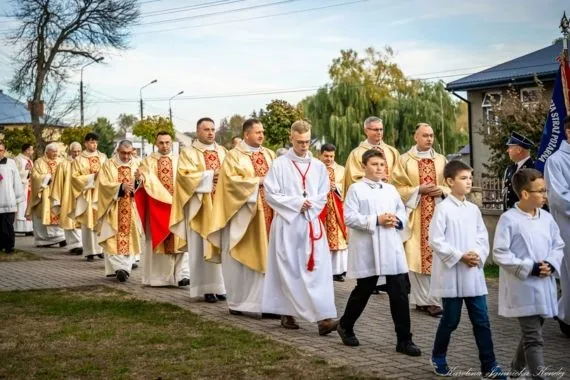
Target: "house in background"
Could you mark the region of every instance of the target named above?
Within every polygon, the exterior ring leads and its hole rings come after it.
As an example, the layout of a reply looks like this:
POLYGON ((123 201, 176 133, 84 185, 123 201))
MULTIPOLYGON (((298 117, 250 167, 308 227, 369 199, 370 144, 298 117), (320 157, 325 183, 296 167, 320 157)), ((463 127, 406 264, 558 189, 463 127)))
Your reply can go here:
MULTIPOLYGON (((0 88, 0 135, 3 139, 3 131, 11 129, 22 128, 32 125, 30 112, 26 104, 8 95, 0 88)), ((56 121, 50 121, 49 116, 40 118, 40 123, 44 124, 44 138, 49 141, 55 141, 59 140, 62 130, 68 126, 63 123, 56 121)), ((16 154, 20 152, 11 152, 16 154)))
POLYGON ((483 143, 484 131, 479 131, 484 120, 493 120, 492 103, 499 102, 510 86, 514 86, 524 101, 532 103, 536 96, 537 89, 535 79, 538 78, 543 84, 548 94, 552 92, 559 66, 556 59, 562 51, 562 40, 549 46, 482 71, 451 82, 447 84, 447 90, 468 102, 469 142, 469 161, 474 170, 475 174, 479 175, 485 171, 483 164, 489 161, 490 155, 488 147, 483 143), (456 92, 467 92, 466 99, 456 92))

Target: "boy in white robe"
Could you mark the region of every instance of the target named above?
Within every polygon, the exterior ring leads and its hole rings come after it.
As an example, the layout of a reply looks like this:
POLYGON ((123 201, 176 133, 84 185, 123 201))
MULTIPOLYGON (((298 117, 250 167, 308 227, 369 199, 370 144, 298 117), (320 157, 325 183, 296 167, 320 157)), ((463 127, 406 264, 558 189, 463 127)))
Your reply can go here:
POLYGON ((562 232, 562 238, 565 242, 564 257, 559 273, 560 280, 561 296, 558 303, 558 314, 557 319, 561 330, 566 336, 570 338, 570 233, 566 232, 570 230, 570 123, 570 116, 567 116, 564 122, 564 129, 566 136, 566 140, 561 142, 559 149, 550 156, 546 161, 544 173, 549 203, 550 211, 554 219, 562 232))
POLYGON ((500 266, 499 287, 499 315, 506 317, 517 317, 521 330, 522 336, 511 365, 511 372, 520 374, 526 367, 534 379, 543 379, 541 372, 544 367, 542 327, 545 318, 553 318, 558 312, 556 282, 552 274, 560 271, 564 245, 557 224, 548 212, 541 209, 546 202, 546 188, 542 174, 535 169, 521 169, 513 176, 512 183, 513 189, 519 199, 515 206, 504 213, 498 222, 495 236, 493 253, 495 262, 500 266))
POLYGON ((472 325, 481 363, 482 378, 506 379, 495 358, 486 298, 487 290, 483 268, 489 253, 488 234, 479 209, 476 205, 466 200, 466 195, 470 192, 472 184, 472 168, 460 161, 455 160, 449 162, 444 169, 444 178, 452 193, 436 206, 429 230, 429 243, 433 250, 432 273, 430 295, 442 298, 443 313, 436 334, 431 357, 431 363, 436 374, 440 376, 451 376, 451 372, 447 364, 446 356, 451 336, 459 324, 463 302, 465 302, 472 325))
POLYGON ((5 157, 6 149, 4 144, 0 141, 0 251, 4 250, 7 254, 11 254, 14 250, 15 240, 14 224, 15 216, 18 210, 18 206, 24 197, 24 192, 16 164, 13 160, 5 157))
POLYGON ((340 320, 337 330, 344 344, 348 346, 358 346, 359 342, 354 333, 353 328, 356 321, 365 309, 367 303, 377 284, 379 276, 386 276, 386 289, 389 296, 391 313, 397 336, 396 351, 411 356, 421 356, 421 350, 412 342, 409 301, 410 284, 408 276, 408 269, 402 240, 398 233, 403 227, 403 221, 407 221, 407 214, 399 194, 394 186, 382 181, 386 172, 386 160, 381 152, 374 150, 367 150, 362 157, 362 166, 364 170, 364 178, 349 187, 345 200, 345 222, 350 232, 347 278, 357 278, 357 285, 351 293, 343 315, 340 320))
POLYGON ((262 307, 264 312, 282 315, 281 324, 286 329, 299 329, 293 316, 299 316, 310 322, 318 322, 319 335, 325 335, 336 330, 336 311, 330 254, 328 243, 319 215, 325 206, 330 187, 328 173, 323 163, 313 157, 309 151, 311 139, 311 125, 305 121, 296 121, 291 127, 291 140, 293 147, 289 152, 275 160, 264 181, 267 203, 275 211, 270 232, 267 268, 264 287, 262 307))

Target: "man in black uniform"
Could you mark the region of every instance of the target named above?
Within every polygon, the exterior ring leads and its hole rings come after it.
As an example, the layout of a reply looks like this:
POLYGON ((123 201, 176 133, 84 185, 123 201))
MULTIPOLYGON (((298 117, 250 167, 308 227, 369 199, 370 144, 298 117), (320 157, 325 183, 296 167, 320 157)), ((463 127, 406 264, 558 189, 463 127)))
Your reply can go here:
POLYGON ((530 156, 530 149, 535 145, 528 138, 516 132, 513 131, 506 145, 509 158, 514 163, 506 168, 503 180, 503 210, 505 211, 513 207, 519 199, 512 187, 512 178, 517 171, 523 168, 535 168, 534 162, 530 156))

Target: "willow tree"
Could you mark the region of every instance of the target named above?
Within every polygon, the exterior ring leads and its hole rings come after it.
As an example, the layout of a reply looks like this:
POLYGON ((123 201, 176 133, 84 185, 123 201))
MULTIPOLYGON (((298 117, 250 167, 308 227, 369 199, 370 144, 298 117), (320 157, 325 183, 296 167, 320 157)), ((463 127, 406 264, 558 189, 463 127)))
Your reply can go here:
POLYGON ((366 117, 373 115, 381 117, 384 121, 384 140, 402 151, 409 149, 413 143, 413 133, 418 122, 428 122, 433 126, 437 137, 436 149, 446 153, 454 152, 467 136, 455 133, 457 105, 445 90, 443 83, 433 83, 407 79, 397 65, 392 62, 393 51, 387 46, 382 52, 371 48, 366 49, 362 58, 353 50, 341 50, 341 56, 334 59, 328 73, 332 83, 319 89, 315 95, 305 99, 301 103, 307 117, 312 123, 316 134, 337 145, 337 154, 341 162, 345 160, 349 153, 363 138, 363 122, 366 117))

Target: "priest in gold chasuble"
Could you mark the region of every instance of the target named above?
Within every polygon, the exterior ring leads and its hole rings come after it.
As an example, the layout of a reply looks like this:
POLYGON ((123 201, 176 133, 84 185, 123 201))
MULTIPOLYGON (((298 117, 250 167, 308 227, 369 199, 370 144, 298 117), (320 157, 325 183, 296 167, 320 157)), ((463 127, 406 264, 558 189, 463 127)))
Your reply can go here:
POLYGON ((76 142, 72 142, 69 146, 68 156, 58 165, 51 187, 51 204, 53 213, 59 217, 59 225, 64 231, 65 237, 67 244, 67 248, 71 254, 81 255, 83 252, 82 245, 81 230, 73 218, 71 191, 71 186, 72 166, 74 159, 80 155, 82 151, 81 143, 76 142))
POLYGON ((142 284, 152 286, 186 286, 190 284, 190 272, 187 252, 175 248, 184 245, 184 240, 169 231, 169 222, 173 200, 175 196, 176 170, 178 163, 178 157, 172 153, 172 136, 167 132, 158 132, 156 140, 157 151, 143 159, 139 169, 141 184, 135 194, 135 198, 140 217, 145 229, 144 253, 142 257, 143 265, 142 284))
POLYGON ((96 255, 103 259, 102 250, 98 244, 95 230, 96 216, 94 209, 94 205, 97 200, 98 191, 95 183, 102 165, 107 159, 105 154, 97 150, 99 136, 93 132, 88 132, 84 139, 84 150, 74 161, 72 167, 71 192, 73 217, 80 225, 82 234, 83 256, 89 261, 93 261, 96 255))
POLYGON ((32 172, 31 183, 31 197, 28 205, 27 214, 33 218, 35 245, 39 247, 49 247, 56 244, 63 248, 66 244, 63 230, 59 226, 59 217, 52 212, 50 199, 51 187, 56 170, 61 160, 58 156, 58 148, 56 143, 51 143, 46 146, 44 156, 36 160, 32 172))
POLYGON ((176 178, 175 195, 170 216, 170 231, 182 240, 177 249, 188 251, 190 264, 190 297, 196 297, 203 296, 205 301, 212 303, 225 299, 226 292, 220 264, 205 261, 213 255, 213 248, 206 239, 209 226, 213 217, 212 208, 213 201, 217 196, 215 186, 218 179, 219 169, 226 155, 226 149, 215 142, 215 126, 213 120, 209 118, 203 118, 198 121, 196 129, 197 137, 190 147, 185 148, 180 154, 176 178))
POLYGON ((325 164, 329 176, 330 186, 330 190, 327 199, 327 203, 321 214, 320 218, 326 229, 326 234, 331 254, 333 276, 333 280, 343 282, 347 269, 348 261, 347 230, 344 222, 343 201, 345 192, 344 185, 344 177, 345 171, 344 167, 335 162, 335 155, 336 147, 332 144, 323 144, 321 148, 320 160, 325 164))
MULTIPOLYGON (((387 144, 383 141, 384 129, 383 123, 381 119, 372 115, 366 119, 364 123, 364 132, 367 138, 359 144, 359 146, 352 150, 347 159, 345 166, 344 186, 345 192, 354 183, 363 178, 364 174, 362 166, 362 155, 368 150, 372 149, 380 151, 385 157, 387 164, 387 181, 395 185, 394 181, 395 175, 402 172, 402 168, 399 160, 400 155, 397 149, 387 144)), ((396 176, 401 180, 402 176, 396 176)))
POLYGON ((143 227, 138 214, 134 198, 134 193, 140 183, 136 178, 138 166, 138 161, 132 160, 133 147, 131 141, 123 140, 119 143, 116 155, 103 164, 97 179, 98 196, 95 206, 97 213, 97 220, 98 244, 103 248, 105 263, 105 276, 116 276, 120 282, 126 281, 129 277, 136 255, 140 255, 142 249, 143 227))
POLYGON ((410 303, 415 304, 417 309, 433 316, 439 316, 442 312, 440 305, 441 300, 429 295, 432 260, 432 250, 428 242, 429 238, 428 234, 435 207, 451 190, 445 185, 443 171, 447 161, 444 156, 435 152, 432 147, 434 140, 434 131, 428 124, 422 123, 417 125, 414 137, 416 145, 400 157, 406 179, 398 181, 396 186, 409 213, 407 227, 404 233, 405 247, 411 287, 410 303), (402 185, 406 180, 410 182, 407 186, 402 185))
POLYGON ((214 202, 213 219, 208 239, 217 247, 221 249, 221 255, 212 259, 221 260, 223 273, 227 291, 228 306, 231 314, 250 313, 258 316, 262 314, 262 302, 269 233, 273 217, 273 211, 266 202, 264 180, 275 158, 274 152, 261 146, 264 139, 264 128, 261 122, 255 119, 247 119, 243 126, 243 141, 230 151, 224 161, 221 169, 214 202))

